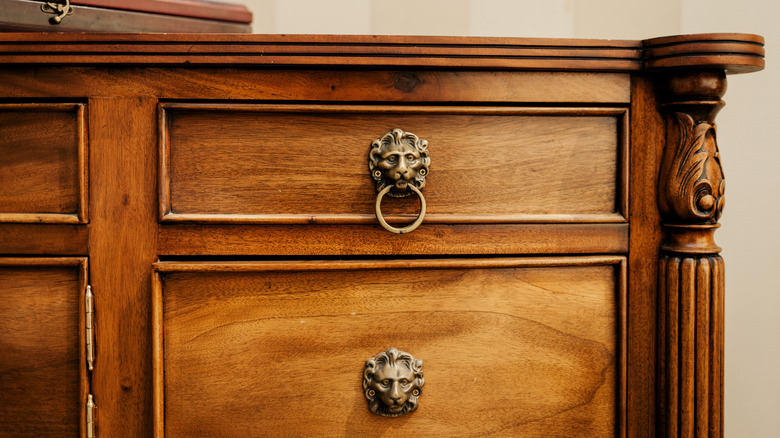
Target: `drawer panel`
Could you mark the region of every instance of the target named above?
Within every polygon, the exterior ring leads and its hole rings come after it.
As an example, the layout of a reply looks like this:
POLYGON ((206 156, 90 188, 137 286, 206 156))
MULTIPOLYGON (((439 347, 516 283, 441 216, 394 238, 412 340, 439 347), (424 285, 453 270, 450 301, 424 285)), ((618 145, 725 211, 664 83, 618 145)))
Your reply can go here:
POLYGON ((500 435, 523 436, 614 436, 623 419, 619 410, 623 379, 624 259, 619 257, 323 262, 191 263, 163 262, 156 265, 153 309, 156 436, 373 436, 389 429, 407 436, 500 435), (365 361, 392 346, 422 359, 425 383, 417 410, 402 417, 388 418, 370 413, 361 382, 365 361))
MULTIPOLYGON (((411 132, 428 141, 431 162, 424 193, 427 203, 426 223, 600 222, 625 222, 625 110, 612 108, 571 109, 549 108, 381 106, 164 104, 161 108, 161 135, 160 208, 162 221, 236 222, 247 223, 373 223, 377 192, 368 171, 368 154, 372 142, 396 127, 411 132)), ((419 208, 416 197, 382 202, 386 219, 404 223, 415 217, 419 208)))
POLYGON ((0 104, 0 222, 82 223, 87 221, 86 123, 84 106, 80 104, 0 104))
POLYGON ((86 400, 86 370, 80 334, 83 330, 82 299, 86 278, 86 262, 82 259, 18 259, 0 258, 0 368, 0 417, 2 421, 0 436, 8 436, 3 431, 13 431, 13 437, 80 436, 84 420, 83 411, 86 400))

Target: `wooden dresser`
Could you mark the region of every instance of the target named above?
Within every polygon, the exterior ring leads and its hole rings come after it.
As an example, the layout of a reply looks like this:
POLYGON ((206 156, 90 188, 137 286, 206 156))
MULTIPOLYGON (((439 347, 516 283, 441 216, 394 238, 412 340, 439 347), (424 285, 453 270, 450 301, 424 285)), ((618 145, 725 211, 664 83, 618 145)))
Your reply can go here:
POLYGON ((718 437, 723 435, 723 263, 713 237, 724 203, 724 183, 713 125, 729 75, 763 69, 763 38, 744 34, 704 34, 635 41, 370 36, 55 34, 0 34, 0 400, 0 436, 165 437, 327 436, 718 437))

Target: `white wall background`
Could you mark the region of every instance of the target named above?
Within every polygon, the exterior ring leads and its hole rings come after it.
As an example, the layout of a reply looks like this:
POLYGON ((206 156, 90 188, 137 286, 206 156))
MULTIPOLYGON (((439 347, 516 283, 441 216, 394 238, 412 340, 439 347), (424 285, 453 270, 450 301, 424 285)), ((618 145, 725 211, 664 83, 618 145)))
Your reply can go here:
POLYGON ((740 76, 730 76, 725 108, 718 117, 720 146, 727 179, 727 205, 717 237, 726 261, 726 405, 725 424, 727 437, 780 437, 780 258, 780 147, 775 130, 780 124, 780 71, 774 66, 780 64, 780 2, 775 0, 332 0, 243 0, 254 13, 254 33, 303 33, 555 37, 639 39, 684 33, 722 32, 761 33, 767 40, 767 69, 763 72, 740 76))

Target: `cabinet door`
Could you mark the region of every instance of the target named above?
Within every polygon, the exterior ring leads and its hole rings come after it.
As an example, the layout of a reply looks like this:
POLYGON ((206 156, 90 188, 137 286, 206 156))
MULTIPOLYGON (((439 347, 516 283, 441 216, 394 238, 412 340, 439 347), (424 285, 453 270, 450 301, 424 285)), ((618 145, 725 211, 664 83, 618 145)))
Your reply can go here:
POLYGON ((609 257, 289 262, 193 263, 163 262, 156 265, 153 309, 156 436, 177 437, 216 436, 378 436, 391 431, 407 436, 619 436, 624 375, 624 258, 609 257), (379 415, 370 411, 364 372, 367 360, 394 347, 423 361, 416 410, 397 417, 379 415))
POLYGON ((17 437, 74 437, 83 435, 87 392, 86 365, 83 337, 84 329, 84 292, 86 284, 86 258, 0 258, 0 401, 0 436, 17 437))

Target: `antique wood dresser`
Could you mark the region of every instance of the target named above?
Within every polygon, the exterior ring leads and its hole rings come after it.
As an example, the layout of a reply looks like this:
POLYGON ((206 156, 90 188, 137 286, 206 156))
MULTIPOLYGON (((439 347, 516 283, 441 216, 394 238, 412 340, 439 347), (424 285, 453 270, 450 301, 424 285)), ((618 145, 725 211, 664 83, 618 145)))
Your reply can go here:
POLYGON ((729 75, 763 69, 763 38, 744 34, 705 34, 632 41, 361 36, 58 34, 0 34, 0 436, 168 437, 327 436, 723 436, 723 263, 713 237, 724 203, 724 183, 713 125, 729 75))

